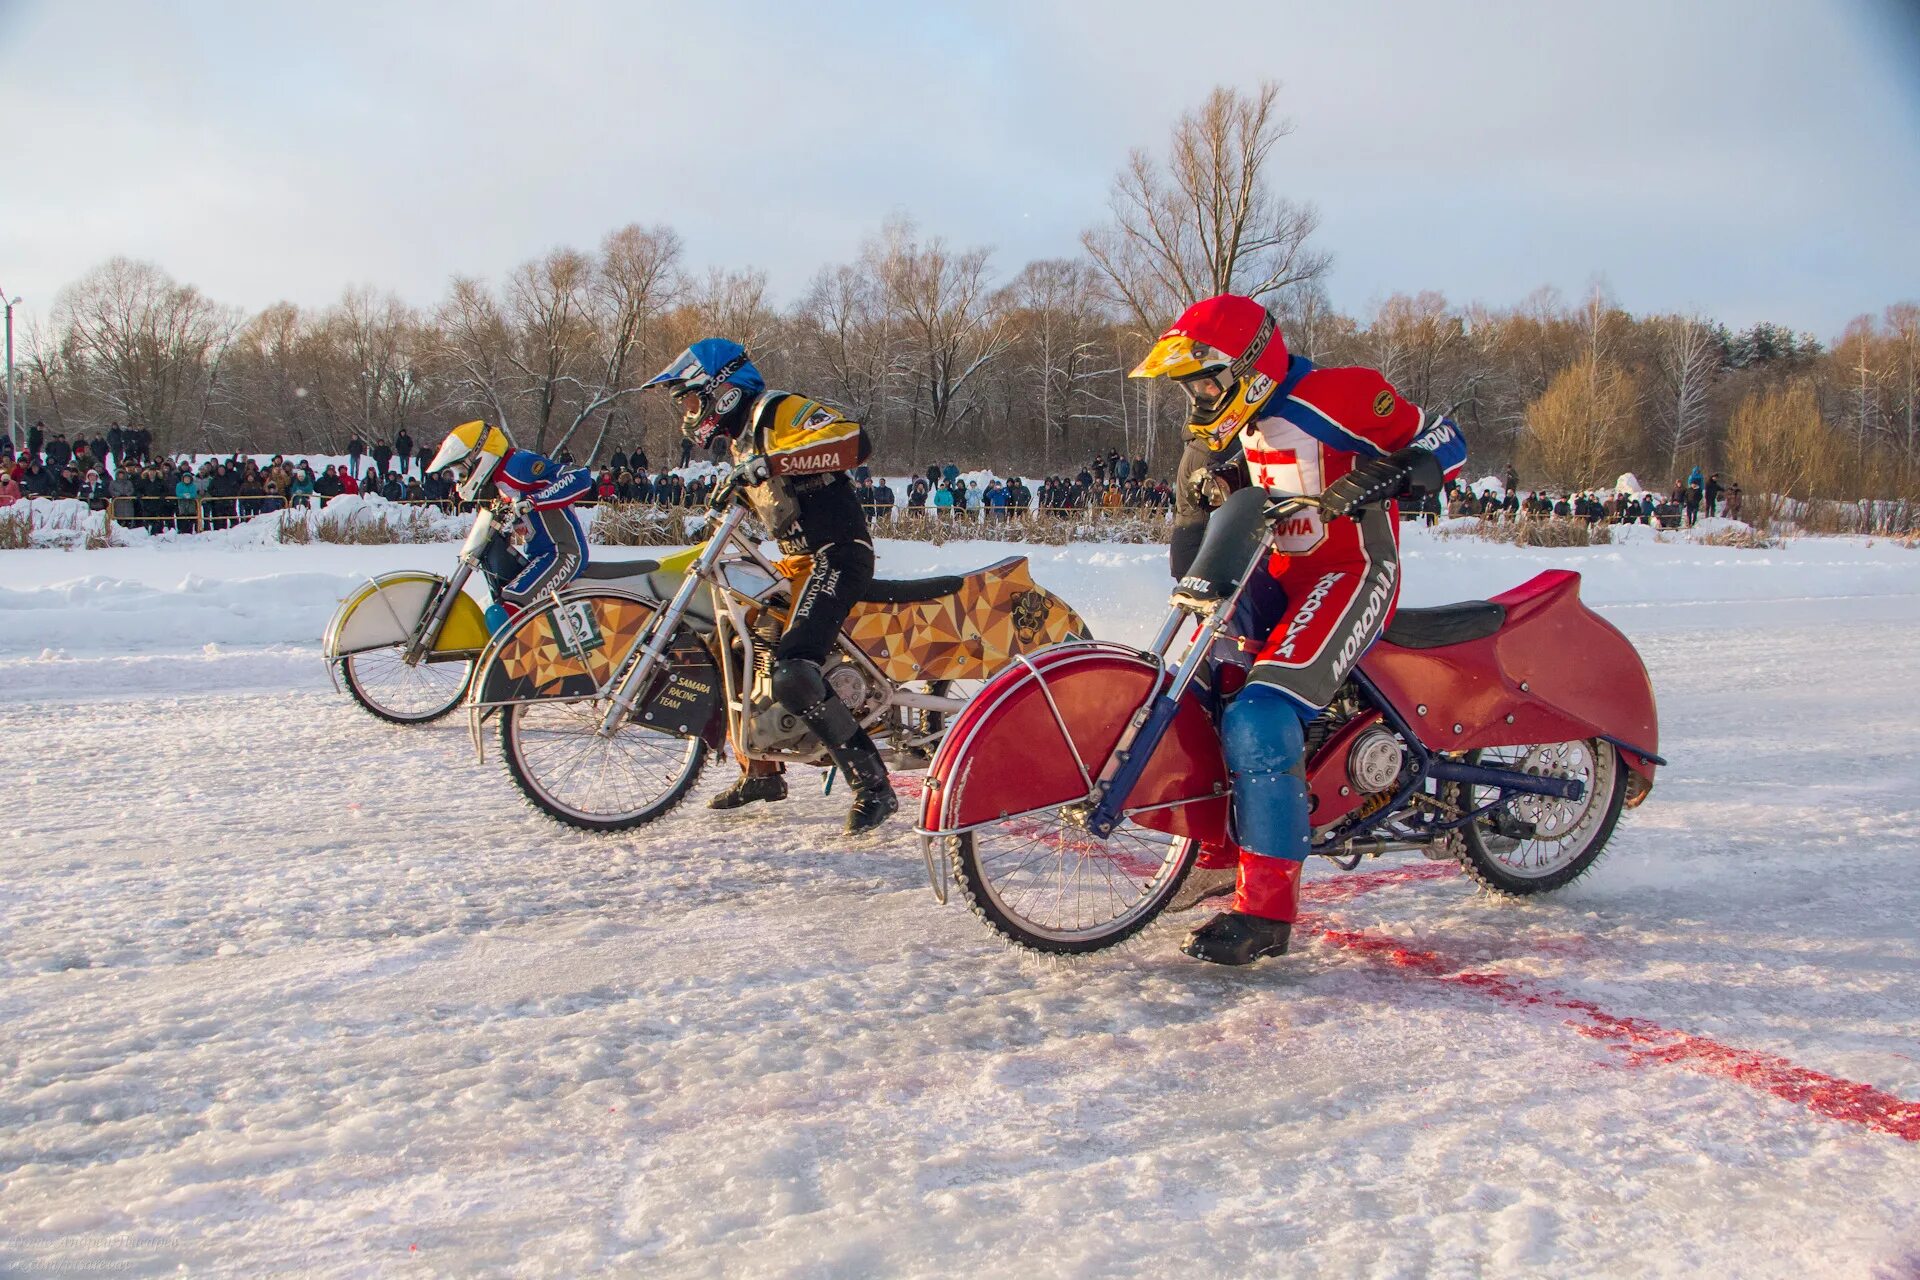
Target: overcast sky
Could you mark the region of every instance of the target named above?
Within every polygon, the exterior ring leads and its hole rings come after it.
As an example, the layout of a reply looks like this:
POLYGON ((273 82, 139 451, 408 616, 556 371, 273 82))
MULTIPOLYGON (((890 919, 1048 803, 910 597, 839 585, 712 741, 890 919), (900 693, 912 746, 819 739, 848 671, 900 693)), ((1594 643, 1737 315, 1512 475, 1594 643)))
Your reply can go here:
POLYGON ((1597 276, 1634 312, 1697 308, 1737 325, 1768 318, 1832 338, 1851 316, 1920 295, 1920 32, 1914 0, 1615 0, 1255 2, 781 3, 86 3, 81 0, 0 0, 0 286, 43 315, 61 286, 115 253, 148 259, 222 300, 253 309, 281 298, 320 306, 359 282, 431 304, 454 272, 493 277, 558 243, 589 247, 618 224, 667 222, 684 234, 692 265, 761 266, 788 302, 822 264, 848 259, 891 209, 960 244, 991 244, 1004 274, 1032 258, 1075 253, 1131 146, 1161 147, 1171 122, 1215 86, 1278 78, 1296 132, 1275 150, 1275 187, 1320 209, 1335 303, 1358 312, 1394 291, 1440 290, 1453 300, 1511 304, 1544 284, 1576 296, 1597 276))

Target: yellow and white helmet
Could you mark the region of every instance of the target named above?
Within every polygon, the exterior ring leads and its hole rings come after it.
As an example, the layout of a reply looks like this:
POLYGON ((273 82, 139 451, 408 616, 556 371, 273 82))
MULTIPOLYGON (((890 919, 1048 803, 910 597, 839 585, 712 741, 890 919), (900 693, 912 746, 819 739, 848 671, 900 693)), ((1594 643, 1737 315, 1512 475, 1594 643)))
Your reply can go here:
POLYGON ((448 434, 426 470, 430 474, 445 468, 466 463, 465 474, 456 487, 456 491, 465 502, 481 501, 485 488, 512 447, 502 430, 476 419, 458 426, 448 434))

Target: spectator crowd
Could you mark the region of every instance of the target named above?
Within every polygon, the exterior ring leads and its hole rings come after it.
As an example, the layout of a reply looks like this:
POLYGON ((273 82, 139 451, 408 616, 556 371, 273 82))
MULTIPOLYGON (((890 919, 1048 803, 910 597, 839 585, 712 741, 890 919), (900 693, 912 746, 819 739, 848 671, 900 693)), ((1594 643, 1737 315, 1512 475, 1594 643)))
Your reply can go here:
MULTIPOLYGON (((339 495, 374 494, 393 502, 435 505, 450 512, 459 504, 450 476, 423 474, 432 452, 401 430, 391 442, 349 441, 346 463, 320 466, 277 454, 265 462, 245 455, 199 460, 155 456, 150 431, 114 424, 98 436, 71 439, 36 422, 17 455, 10 440, 0 436, 0 508, 33 497, 77 499, 123 523, 188 530, 220 527, 290 507, 320 505, 339 495)), ((897 487, 864 465, 855 474, 856 492, 871 521, 967 519, 993 524, 1029 514, 1062 517, 1131 512, 1162 516, 1174 505, 1169 481, 1150 477, 1146 461, 1110 451, 1092 456, 1073 474, 1049 475, 1034 488, 1021 478, 966 477, 954 463, 931 465, 897 487)), ((1662 499, 1651 493, 1520 491, 1516 472, 1509 466, 1500 489, 1449 482, 1445 494, 1403 505, 1403 517, 1434 522, 1442 515, 1507 520, 1556 519, 1689 528, 1703 517, 1741 518, 1742 490, 1697 466, 1662 499)), ((681 470, 654 470, 644 449, 614 449, 596 475, 592 502, 694 509, 709 501, 718 469, 693 468, 683 447, 681 470)), ((571 466, 572 456, 562 447, 555 460, 571 466)))
MULTIPOLYGON (((1584 521, 1589 524, 1644 524, 1668 528, 1693 527, 1702 517, 1740 519, 1744 495, 1739 484, 1724 485, 1718 473, 1706 473, 1697 465, 1684 480, 1677 480, 1665 499, 1650 492, 1639 493, 1590 491, 1572 492, 1536 491, 1521 495, 1516 472, 1510 467, 1503 478, 1503 492, 1489 486, 1480 492, 1457 482, 1448 482, 1445 510, 1449 517, 1475 517, 1511 520, 1559 518, 1584 521)), ((1437 500, 1423 510, 1430 523, 1440 513, 1437 500)))

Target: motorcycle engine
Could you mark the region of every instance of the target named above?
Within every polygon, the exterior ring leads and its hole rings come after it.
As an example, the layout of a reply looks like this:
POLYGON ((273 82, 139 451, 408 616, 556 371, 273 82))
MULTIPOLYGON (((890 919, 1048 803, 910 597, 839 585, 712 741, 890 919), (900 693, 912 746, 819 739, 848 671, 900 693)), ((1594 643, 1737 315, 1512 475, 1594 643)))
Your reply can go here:
POLYGON ((1358 792, 1373 794, 1390 790, 1399 779, 1405 760, 1405 750, 1397 736, 1386 728, 1376 727, 1359 734, 1348 750, 1347 770, 1350 781, 1358 792))
MULTIPOLYGON (((789 748, 802 743, 809 735, 806 725, 772 697, 769 679, 755 678, 749 708, 752 741, 759 750, 789 748)), ((821 667, 828 688, 849 708, 858 723, 885 702, 886 689, 843 653, 835 652, 821 667)))

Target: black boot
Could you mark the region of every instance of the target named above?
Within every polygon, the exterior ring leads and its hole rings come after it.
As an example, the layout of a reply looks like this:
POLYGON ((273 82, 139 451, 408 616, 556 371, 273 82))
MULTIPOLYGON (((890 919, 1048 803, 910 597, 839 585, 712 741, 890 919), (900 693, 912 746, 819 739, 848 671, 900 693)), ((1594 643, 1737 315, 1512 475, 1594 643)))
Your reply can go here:
POLYGON ((841 772, 854 788, 854 801, 847 820, 846 829, 849 834, 859 834, 876 828, 899 809, 898 799, 891 787, 887 770, 871 740, 863 731, 843 745, 828 748, 841 772))
POLYGON ((714 797, 708 807, 714 810, 728 810, 759 801, 777 801, 786 799, 788 792, 783 776, 778 773, 757 774, 744 772, 732 785, 714 797))
POLYGON ((855 790, 855 800, 847 822, 847 832, 857 834, 875 828, 898 810, 898 801, 889 784, 887 770, 869 736, 859 728, 850 710, 827 686, 820 667, 810 660, 792 659, 778 662, 772 676, 773 691, 780 704, 797 715, 822 742, 833 761, 855 790))
POLYGON ((1247 965, 1265 956, 1286 954, 1291 930, 1290 923, 1232 911, 1218 914, 1190 934, 1181 949, 1187 955, 1212 963, 1233 966, 1247 965))

